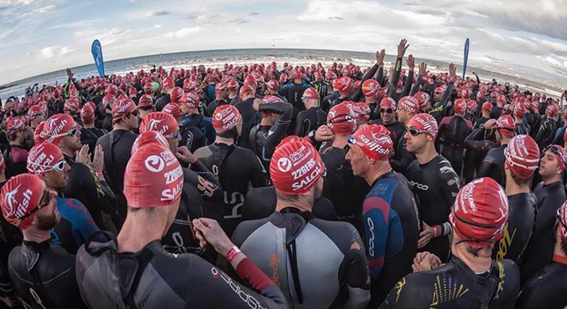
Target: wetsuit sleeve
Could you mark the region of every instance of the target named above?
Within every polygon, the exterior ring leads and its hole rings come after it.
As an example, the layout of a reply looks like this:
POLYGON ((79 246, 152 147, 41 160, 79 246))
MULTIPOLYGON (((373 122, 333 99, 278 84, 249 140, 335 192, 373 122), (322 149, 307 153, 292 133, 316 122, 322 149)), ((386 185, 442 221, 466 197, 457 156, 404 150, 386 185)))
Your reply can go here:
POLYGON ((396 60, 393 74, 391 82, 388 87, 388 97, 393 97, 396 92, 397 88, 397 83, 398 83, 401 71, 402 63, 402 57, 398 57, 396 60))
POLYGON ((563 140, 563 136, 565 132, 565 126, 560 128, 556 131, 554 138, 552 142, 552 144, 559 145, 563 146, 564 141, 563 140))
POLYGON ((272 112, 280 114, 277 121, 275 125, 270 128, 267 139, 265 145, 263 157, 268 160, 271 159, 276 147, 286 135, 287 130, 291 123, 293 108, 290 103, 272 103, 270 104, 264 104, 260 105, 259 110, 264 111, 272 112))
POLYGON ((406 171, 408 167, 415 158, 414 158, 413 154, 407 151, 406 146, 405 140, 402 138, 398 143, 396 147, 396 155, 397 159, 392 160, 391 163, 392 168, 397 172, 401 173, 405 175, 406 171))
POLYGON ((490 177, 491 173, 491 170, 494 168, 495 164, 493 163, 495 159, 490 153, 488 153, 483 160, 477 173, 477 178, 488 177, 490 177))
POLYGON ((444 111, 443 116, 447 115, 447 104, 452 94, 454 85, 453 82, 449 82, 446 90, 440 102, 440 106, 443 106, 444 111))
POLYGON ((495 143, 488 140, 484 140, 485 132, 484 128, 482 127, 472 131, 465 139, 464 144, 465 148, 474 151, 478 152, 483 153, 494 147, 495 143))
POLYGON ((304 135, 304 125, 303 123, 305 118, 305 114, 304 112, 300 112, 297 117, 296 120, 296 125, 294 131, 294 135, 296 135, 300 137, 303 137, 304 135))
POLYGON ((221 186, 219 181, 217 177, 199 160, 198 159, 195 163, 191 164, 190 169, 209 182, 221 189, 221 186))
POLYGON ((420 75, 417 79, 415 84, 413 86, 409 95, 413 96, 418 92, 419 92, 421 85, 423 85, 425 83, 425 79, 420 75))
POLYGON ((339 273, 346 273, 346 283, 349 294, 349 298, 344 307, 345 308, 353 309, 358 308, 365 308, 370 300, 369 274, 367 262, 365 255, 363 243, 359 235, 353 227, 352 232, 353 238, 351 248, 345 255, 340 267, 339 273))
POLYGON ((264 187, 268 185, 267 180, 267 176, 265 172, 262 164, 259 158, 256 155, 255 156, 251 150, 249 150, 251 154, 254 158, 254 160, 249 161, 253 163, 250 167, 250 171, 251 175, 250 181, 253 187, 264 187))
POLYGON ((410 274, 398 281, 379 308, 380 309, 395 309, 418 308, 428 308, 432 300, 427 297, 425 297, 424 292, 430 290, 430 288, 423 286, 419 281, 412 279, 418 274, 410 274))
POLYGON ((413 83, 414 71, 409 71, 408 76, 408 77, 406 80, 406 82, 403 88, 399 98, 405 97, 405 96, 409 95, 411 88, 411 87, 413 83))
POLYGON ((481 81, 479 77, 476 73, 472 73, 476 76, 477 82, 480 86, 481 82, 481 81))
POLYGON ((551 135, 551 131, 552 129, 549 121, 545 121, 541 127, 540 127, 536 136, 535 140, 541 150, 545 149, 545 141, 548 136, 551 135))
POLYGON ((440 189, 444 198, 446 202, 445 205, 453 205, 455 199, 460 189, 460 182, 459 177, 454 170, 448 161, 445 163, 441 163, 439 167, 439 175, 441 180, 440 189))
POLYGON ((99 181, 94 170, 91 167, 84 164, 77 164, 72 168, 79 168, 80 173, 80 177, 76 177, 80 180, 80 184, 75 184, 80 186, 85 189, 86 199, 90 201, 95 201, 95 204, 104 212, 108 214, 116 214, 116 208, 114 202, 114 193, 110 189, 106 181, 102 182, 99 181), (107 194, 111 192, 111 195, 107 194))
MULTIPOLYGON (((74 199, 67 199, 66 203, 68 208, 70 209, 69 215, 70 215, 73 232, 73 235, 75 235, 75 241, 78 246, 82 245, 85 241, 91 234, 100 230, 99 228, 93 220, 90 214, 83 204, 79 201, 74 199)), ((94 241, 99 242, 106 242, 107 240, 102 234, 98 234, 94 241)))
POLYGON ((376 78, 376 79, 379 83, 381 86, 381 87, 385 86, 384 83, 384 73, 383 66, 380 66, 378 70, 378 74, 376 78))
POLYGON ((367 80, 373 77, 378 69, 378 64, 375 64, 371 69, 367 71, 363 77, 362 77, 360 85, 356 90, 354 94, 349 97, 350 101, 354 101, 355 102, 359 101, 362 96, 362 83, 367 80))

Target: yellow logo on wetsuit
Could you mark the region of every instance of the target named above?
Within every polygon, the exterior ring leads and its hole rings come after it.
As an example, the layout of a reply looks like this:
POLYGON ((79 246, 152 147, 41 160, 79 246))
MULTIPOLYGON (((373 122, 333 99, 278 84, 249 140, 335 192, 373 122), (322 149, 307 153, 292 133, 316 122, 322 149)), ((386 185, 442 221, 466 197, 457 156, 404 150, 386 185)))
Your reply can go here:
POLYGON ((470 290, 464 286, 457 281, 456 278, 450 276, 441 278, 441 275, 437 275, 436 280, 434 284, 434 290, 432 299, 432 303, 430 305, 430 309, 435 309, 439 304, 462 297, 464 295, 470 290))

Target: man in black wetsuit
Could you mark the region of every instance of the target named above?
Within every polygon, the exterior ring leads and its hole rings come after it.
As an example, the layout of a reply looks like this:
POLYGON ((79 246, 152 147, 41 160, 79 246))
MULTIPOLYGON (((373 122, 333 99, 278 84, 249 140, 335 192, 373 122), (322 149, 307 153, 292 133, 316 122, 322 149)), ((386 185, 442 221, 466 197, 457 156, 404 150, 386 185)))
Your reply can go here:
POLYGON ((536 226, 535 230, 526 250, 525 259, 522 269, 522 282, 526 281, 552 261, 553 251, 553 227, 555 223, 555 214, 566 198, 565 190, 563 186, 562 177, 564 171, 567 164, 567 152, 560 146, 556 145, 552 145, 543 151, 543 156, 541 159, 539 167, 539 174, 543 180, 535 187, 534 192, 538 200, 536 226))
POLYGON ((171 102, 170 94, 174 88, 175 87, 175 83, 173 78, 169 77, 165 78, 162 84, 162 92, 155 96, 156 109, 161 112, 162 108, 170 102, 171 102))
POLYGON ((467 108, 467 102, 463 99, 456 99, 454 106, 454 115, 452 116, 443 117, 439 125, 439 133, 437 140, 437 144, 441 146, 441 154, 450 162, 458 176, 462 176, 462 170, 464 158, 464 140, 469 135, 472 130, 472 122, 464 118, 464 114, 467 108))
POLYGON ((362 83, 362 94, 364 95, 365 101, 369 106, 371 111, 370 119, 374 121, 380 119, 379 109, 378 102, 378 95, 381 88, 379 82, 374 79, 368 79, 362 83))
POLYGON ((526 110, 525 106, 523 103, 519 102, 513 106, 512 116, 513 115, 515 122, 515 135, 529 135, 531 130, 525 118, 526 110))
POLYGON ((436 120, 431 115, 422 113, 414 116, 408 123, 405 138, 407 142, 406 146, 408 151, 414 153, 417 159, 410 164, 405 175, 412 185, 418 199, 420 217, 422 221, 422 228, 418 245, 419 251, 428 251, 438 256, 443 262, 447 261, 450 246, 448 238, 451 228, 448 219, 449 213, 460 187, 459 179, 449 162, 435 150, 434 142, 437 135, 438 128, 436 120))
POLYGON ((235 231, 232 240, 240 249, 280 286, 289 303, 295 308, 365 308, 370 298, 367 263, 364 253, 364 246, 354 226, 344 222, 332 222, 314 218, 311 212, 315 200, 321 196, 323 187, 324 164, 314 147, 306 141, 299 140, 286 142, 277 148, 273 156, 270 166, 272 180, 276 189, 277 201, 276 212, 267 218, 242 222, 235 231))
POLYGON ((105 180, 103 172, 103 163, 104 157, 101 146, 96 146, 94 160, 91 161, 88 146, 81 146, 80 139, 81 132, 78 126, 70 115, 58 114, 48 118, 44 127, 44 133, 45 141, 53 144, 59 147, 64 156, 65 160, 71 169, 68 174, 69 180, 66 187, 61 192, 63 197, 77 199, 86 207, 97 225, 105 230, 112 231, 116 231, 116 226, 119 222, 118 215, 116 210, 114 193, 109 187, 105 180), (75 153, 80 150, 79 157, 82 162, 89 163, 93 166, 75 161, 75 153))
POLYGON ((530 184, 534 171, 537 169, 539 161, 539 149, 535 141, 529 135, 520 135, 515 137, 509 142, 508 147, 504 150, 505 162, 506 186, 505 190, 508 197, 509 207, 509 216, 508 221, 503 231, 503 236, 497 243, 492 253, 493 258, 497 261, 505 259, 509 259, 514 261, 520 268, 525 260, 523 255, 533 231, 535 227, 536 219, 536 209, 537 199, 535 195, 530 192, 530 184))
POLYGON ((319 95, 315 88, 310 87, 304 91, 302 99, 306 109, 298 113, 295 123, 294 135, 302 137, 306 136, 310 132, 317 129, 320 126, 326 124, 327 113, 319 106, 319 95))
POLYGON ((518 299, 516 309, 546 308, 549 309, 563 309, 567 304, 567 283, 565 279, 567 275, 567 203, 564 203, 558 211, 556 222, 553 229, 554 249, 552 262, 527 281, 523 287, 518 299))
POLYGON ((104 157, 104 169, 105 177, 110 187, 116 196, 116 206, 119 216, 120 224, 124 221, 126 214, 126 202, 123 193, 124 172, 131 155, 132 145, 138 135, 132 133, 133 130, 138 128, 138 112, 133 101, 129 99, 117 100, 113 103, 112 110, 112 116, 113 130, 98 139, 97 144, 102 146, 104 157))
POLYGON ((217 83, 215 86, 215 98, 207 107, 206 112, 207 110, 207 115, 212 115, 217 107, 222 105, 229 104, 231 103, 228 99, 229 91, 225 83, 217 83))
POLYGON ((9 178, 26 172, 28 170, 25 169, 28 152, 26 149, 26 140, 28 139, 28 135, 33 134, 29 129, 26 122, 25 117, 16 117, 8 119, 6 132, 9 140, 9 145, 4 152, 4 157, 7 164, 6 169, 6 177, 9 178))
POLYGON ((156 143, 151 143, 136 149, 126 169, 124 191, 128 201, 128 215, 123 227, 117 237, 106 243, 87 243, 77 254, 77 281, 83 300, 92 309, 116 307, 125 308, 155 308, 165 306, 172 309, 192 307, 205 308, 251 308, 288 308, 283 294, 240 250, 231 243, 216 221, 204 218, 193 220, 194 229, 201 246, 209 243, 233 266, 241 279, 249 284, 253 290, 246 288, 215 267, 193 254, 173 255, 164 250, 159 240, 169 229, 179 208, 184 177, 179 163, 170 150, 156 143), (183 269, 183 275, 178 274, 183 269))
POLYGON ((476 120, 474 124, 473 129, 477 129, 479 128, 490 119, 490 111, 492 108, 492 104, 489 102, 484 102, 481 107, 481 117, 480 117, 476 120))
POLYGON ((261 101, 254 105, 254 109, 258 110, 261 114, 262 118, 260 124, 252 129, 250 133, 250 145, 253 145, 253 150, 262 163, 264 170, 268 172, 269 167, 272 155, 277 145, 286 137, 286 133, 291 123, 293 108, 291 104, 283 101, 281 98, 271 95, 266 95, 261 101))
POLYGON ((380 124, 385 126, 390 132, 390 137, 392 140, 394 149, 398 149, 397 148, 398 143, 402 140, 406 130, 405 124, 400 122, 396 120, 397 106, 396 102, 392 98, 386 97, 380 101, 379 108, 380 119, 376 121, 376 124, 380 124))
POLYGON ((539 128, 535 139, 541 149, 545 148, 552 143, 556 132, 559 125, 558 116, 559 108, 556 104, 552 104, 547 107, 546 113, 546 117, 547 116, 539 128))
POLYGON ((218 107, 213 116, 213 125, 217 133, 215 143, 197 150, 193 155, 216 175, 225 193, 224 204, 220 207, 209 207, 206 211, 205 215, 219 221, 224 230, 230 235, 236 226, 242 220, 241 207, 245 196, 251 183, 253 187, 263 187, 267 185, 267 178, 259 158, 249 149, 237 146, 235 143, 242 131, 242 117, 236 107, 231 105, 223 105, 218 107))
POLYGON ((491 257, 495 242, 502 237, 502 231, 508 219, 508 202, 504 191, 492 178, 480 178, 468 184, 461 189, 451 212, 450 222, 453 228, 451 248, 452 256, 448 263, 432 270, 429 259, 418 255, 416 273, 410 274, 400 280, 392 290, 380 308, 384 309, 395 308, 410 308, 414 309, 425 308, 469 308, 510 309, 514 308, 519 290, 519 269, 510 259, 495 263, 491 257))
POLYGON ((404 137, 407 126, 409 122, 420 110, 420 105, 418 100, 411 96, 407 96, 400 99, 398 103, 398 121, 404 125, 404 133, 400 137, 395 149, 394 157, 390 160, 391 165, 395 171, 406 175, 407 168, 415 159, 415 155, 407 151, 406 144, 406 140, 404 137))
POLYGON ((417 204, 410 184, 404 176, 393 171, 389 163, 389 157, 393 150, 393 142, 389 137, 390 132, 382 125, 368 125, 357 130, 352 136, 349 141, 351 145, 347 157, 352 166, 353 174, 363 178, 371 188, 364 201, 363 208, 364 225, 367 254, 372 282, 372 298, 368 308, 375 308, 381 304, 387 295, 388 291, 404 276, 412 271, 411 266, 416 253, 420 230, 420 224, 417 204))
POLYGON ((97 140, 106 133, 106 132, 99 128, 95 127, 95 111, 96 107, 89 103, 85 104, 81 110, 80 116, 82 121, 82 127, 80 132, 81 144, 84 145, 88 145, 89 149, 89 155, 93 156, 97 140))
POLYGON ((499 146, 490 150, 486 155, 478 171, 478 177, 490 177, 495 180, 503 186, 505 186, 505 182, 506 180, 503 169, 505 160, 504 151, 512 137, 513 137, 515 128, 513 118, 509 115, 502 115, 497 121, 492 120, 485 122, 485 127, 493 127, 495 134, 496 142, 500 144, 499 146))
POLYGON ((188 92, 180 99, 180 109, 182 114, 181 127, 181 132, 182 136, 181 145, 186 147, 193 152, 200 143, 194 143, 192 140, 195 140, 195 136, 199 137, 200 135, 197 130, 201 132, 206 138, 206 145, 214 142, 215 132, 210 118, 203 117, 199 112, 199 108, 200 100, 197 94, 193 92, 188 92), (190 142, 190 136, 193 137, 190 142))
POLYGON ((22 245, 15 248, 11 251, 9 258, 9 272, 19 296, 27 308, 87 308, 83 303, 80 296, 75 277, 75 256, 66 252, 59 246, 51 243, 50 229, 58 223, 60 216, 56 206, 56 193, 48 189, 41 179, 31 174, 23 174, 12 178, 2 187, 0 199, 3 215, 8 222, 18 227, 23 231, 24 241, 22 245))
POLYGON ((242 129, 240 135, 237 137, 238 145, 245 148, 252 149, 252 145, 250 145, 250 140, 249 136, 250 132, 260 121, 260 117, 257 112, 253 107, 256 96, 256 89, 246 84, 240 88, 241 102, 234 105, 238 110, 243 119, 242 129))
MULTIPOLYGON (((294 76, 293 83, 289 83, 284 85, 281 89, 279 93, 286 98, 288 102, 292 104, 293 108, 293 115, 292 119, 296 119, 299 112, 305 110, 305 106, 302 100, 303 94, 306 89, 310 88, 310 85, 303 79, 303 75, 300 70, 294 70, 294 76)), ((291 128, 295 129, 295 123, 293 123, 291 128)))

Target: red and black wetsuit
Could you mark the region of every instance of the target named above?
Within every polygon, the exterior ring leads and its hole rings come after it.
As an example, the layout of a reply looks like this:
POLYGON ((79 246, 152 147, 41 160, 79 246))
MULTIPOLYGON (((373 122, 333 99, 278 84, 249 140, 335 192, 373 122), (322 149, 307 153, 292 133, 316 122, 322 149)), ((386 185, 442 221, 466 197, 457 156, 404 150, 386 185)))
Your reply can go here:
POLYGON ((441 146, 441 154, 448 159, 457 174, 461 177, 464 158, 465 147, 464 143, 465 139, 472 131, 472 122, 460 116, 450 116, 448 117, 444 117, 439 125, 438 136, 436 140, 441 146))

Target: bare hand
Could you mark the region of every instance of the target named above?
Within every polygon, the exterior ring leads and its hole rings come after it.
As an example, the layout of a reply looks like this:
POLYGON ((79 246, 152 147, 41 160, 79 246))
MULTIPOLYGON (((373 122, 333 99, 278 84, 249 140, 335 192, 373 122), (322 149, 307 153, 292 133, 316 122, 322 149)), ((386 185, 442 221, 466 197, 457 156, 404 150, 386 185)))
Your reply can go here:
POLYGON ((255 111, 259 111, 259 106, 261 102, 261 100, 259 99, 254 99, 253 104, 253 108, 255 111))
POLYGON ((414 258, 412 268, 414 273, 417 272, 429 271, 438 267, 442 264, 440 259, 435 255, 429 252, 419 252, 421 253, 417 253, 416 257, 414 258))
POLYGON ((334 135, 331 129, 326 125, 323 125, 319 127, 315 133, 315 140, 318 142, 328 141, 333 139, 334 137, 334 135))
POLYGON ((415 60, 412 54, 410 54, 407 59, 407 64, 410 70, 410 71, 414 71, 415 64, 415 60))
POLYGON ((434 237, 434 232, 433 228, 428 225, 427 223, 423 222, 423 228, 421 232, 420 233, 420 237, 418 241, 418 248, 422 248, 428 244, 434 237))
POLYGON ((86 165, 91 165, 91 161, 89 153, 89 146, 88 144, 84 144, 78 152, 76 152, 76 156, 75 161, 81 163, 88 164, 86 165))
POLYGON ((401 40, 399 45, 397 46, 398 50, 397 57, 403 57, 406 51, 409 46, 409 44, 407 44, 407 40, 405 38, 401 40))
POLYGON ((100 144, 95 147, 94 155, 91 166, 98 173, 102 173, 102 172, 104 168, 104 151, 101 145, 100 144))
POLYGON ((381 66, 384 64, 384 59, 386 54, 385 49, 383 49, 379 52, 376 52, 376 57, 377 63, 380 67, 381 66))
POLYGON ((207 218, 200 218, 192 220, 197 239, 199 240, 201 246, 206 245, 207 243, 212 245, 218 253, 225 257, 228 252, 234 245, 222 229, 216 220, 207 218))
POLYGON ((195 162, 196 160, 192 153, 191 152, 186 146, 182 146, 177 148, 176 157, 186 164, 191 164, 195 162))
POLYGON ((427 73, 427 64, 423 62, 419 65, 419 75, 421 76, 425 76, 427 73))
POLYGON ((449 74, 451 79, 452 77, 452 79, 457 77, 456 72, 456 66, 452 63, 450 63, 449 66, 449 74))
POLYGON ((489 120, 485 122, 484 127, 485 130, 489 130, 494 128, 496 124, 497 119, 489 119, 489 120))

